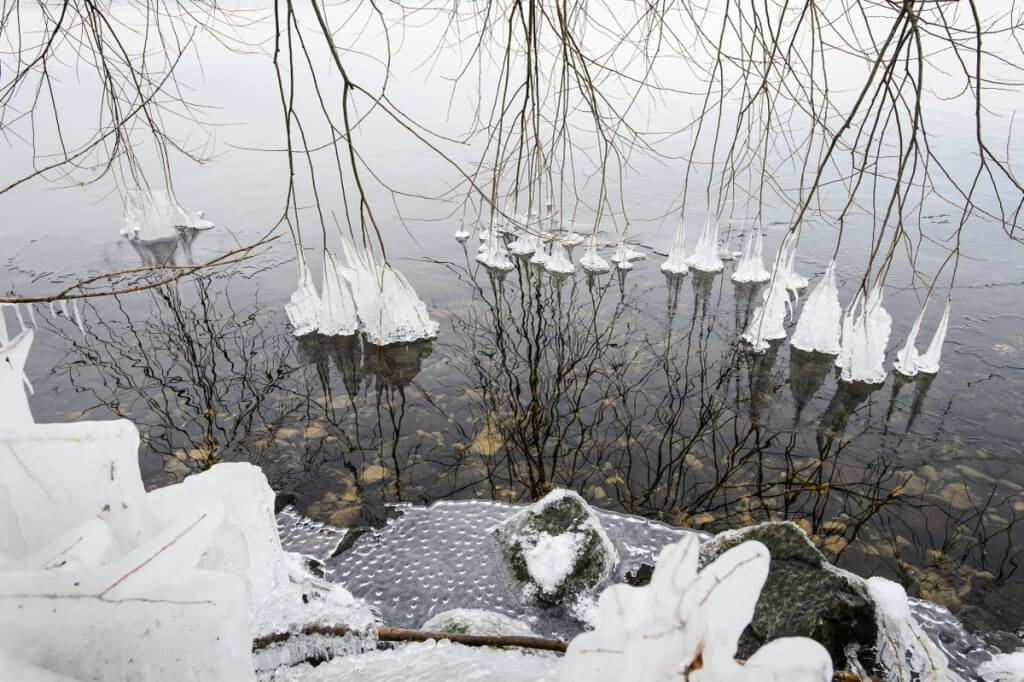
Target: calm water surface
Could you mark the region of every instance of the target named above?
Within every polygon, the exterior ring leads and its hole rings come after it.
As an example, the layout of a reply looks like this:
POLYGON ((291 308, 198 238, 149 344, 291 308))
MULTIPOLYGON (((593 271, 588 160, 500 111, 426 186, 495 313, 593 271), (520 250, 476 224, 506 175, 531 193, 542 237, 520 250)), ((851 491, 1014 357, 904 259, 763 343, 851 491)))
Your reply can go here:
MULTIPOLYGON (((657 269, 672 239, 672 225, 655 220, 634 222, 631 232, 648 258, 626 274, 553 278, 523 263, 502 278, 475 264, 476 239, 463 246, 452 240, 451 207, 422 204, 410 225, 383 213, 390 254, 442 325, 434 341, 384 348, 366 347, 358 338, 292 337, 283 309, 295 283, 294 248, 282 239, 251 260, 169 286, 80 304, 82 329, 58 307, 34 306, 39 328, 27 371, 35 389, 31 404, 39 422, 130 417, 142 431, 141 466, 149 486, 170 484, 219 460, 261 464, 273 487, 312 517, 342 526, 381 524, 387 503, 473 498, 530 502, 557 485, 572 488, 597 505, 714 531, 771 519, 791 519, 803 525, 832 560, 854 571, 897 578, 913 593, 948 605, 975 627, 1012 630, 1022 625, 1024 518, 1022 397, 1024 393, 1024 251, 996 226, 972 223, 953 297, 953 312, 940 374, 870 386, 838 383, 831 359, 776 345, 765 355, 746 354, 736 340, 760 299, 759 287, 733 285, 728 273, 668 278, 657 269)), ((58 190, 37 182, 4 199, 8 226, 1 238, 7 266, 2 289, 24 295, 47 294, 88 274, 164 261, 199 262, 265 232, 281 213, 283 160, 274 154, 242 150, 253 134, 238 132, 238 144, 213 163, 179 173, 176 190, 185 205, 205 208, 219 228, 175 242, 134 244, 118 237, 120 201, 103 186, 58 190)), ((894 317, 888 364, 920 309, 922 290, 896 265, 886 287, 886 307, 894 317)), ((836 238, 830 224, 811 222, 799 245, 797 270, 814 280, 824 271, 836 238)), ((638 204, 679 195, 679 176, 638 160, 628 193, 638 204)), ((838 256, 841 300, 848 302, 865 260, 865 241, 853 233, 838 256)), ((384 144, 395 178, 435 177, 430 160, 384 144)), ((210 87, 226 99, 255 99, 253 79, 218 78, 229 65, 208 64, 210 87)), ((921 230, 940 236, 953 228, 949 205, 923 211, 921 230)), ((766 254, 780 244, 789 210, 765 216, 766 254)), ((307 235, 307 256, 319 280, 320 243, 307 235)), ((943 254, 925 252, 918 266, 932 273, 943 254)), ((921 333, 928 338, 941 312, 934 303, 921 333)), ((692 207, 691 245, 706 207, 692 207)), ((735 225, 729 243, 739 250, 744 227, 735 225)), ((861 216, 859 229, 870 230, 871 216, 861 216)))

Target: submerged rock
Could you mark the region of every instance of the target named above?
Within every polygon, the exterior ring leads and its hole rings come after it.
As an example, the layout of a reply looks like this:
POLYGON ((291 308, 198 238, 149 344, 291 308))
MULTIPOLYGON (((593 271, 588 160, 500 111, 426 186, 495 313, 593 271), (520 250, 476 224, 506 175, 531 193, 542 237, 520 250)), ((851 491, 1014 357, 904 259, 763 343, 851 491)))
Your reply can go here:
POLYGON ((800 527, 790 522, 770 522, 738 530, 722 532, 701 548, 700 565, 704 566, 729 549, 749 540, 756 540, 768 547, 771 557, 769 573, 750 624, 744 631, 739 642, 738 658, 747 658, 768 641, 787 636, 808 636, 823 644, 830 654, 837 669, 845 666, 844 647, 856 643, 868 648, 876 642, 877 630, 874 603, 870 597, 864 580, 846 571, 833 567, 813 545, 800 527))
POLYGON ((550 493, 543 499, 509 518, 493 530, 499 556, 507 575, 518 584, 524 597, 552 604, 566 602, 608 579, 618 563, 617 553, 593 511, 579 495, 571 491, 560 489, 550 493))

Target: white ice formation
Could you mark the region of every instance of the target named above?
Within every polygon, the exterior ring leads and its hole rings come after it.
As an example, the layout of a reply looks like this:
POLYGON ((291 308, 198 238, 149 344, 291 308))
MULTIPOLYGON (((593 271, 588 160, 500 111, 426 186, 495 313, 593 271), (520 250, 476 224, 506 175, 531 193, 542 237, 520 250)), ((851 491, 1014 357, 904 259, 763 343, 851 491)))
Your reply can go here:
POLYGON ((792 236, 784 241, 782 252, 778 258, 779 266, 778 265, 779 274, 784 279, 787 289, 796 292, 806 288, 809 283, 808 279, 795 271, 796 237, 792 236))
POLYGON ((550 273, 558 275, 567 275, 571 274, 575 271, 575 267, 573 263, 569 258, 565 246, 561 243, 556 241, 551 244, 551 255, 544 264, 544 268, 550 273))
POLYGON ((1024 682, 1024 650, 1018 650, 1012 653, 997 655, 979 666, 978 673, 984 682, 1024 682))
MULTIPOLYGON (((0 660, 4 673, 20 680, 254 680, 259 658, 253 656, 253 639, 279 633, 300 632, 305 626, 343 624, 360 636, 327 648, 333 653, 354 653, 373 646, 375 623, 372 613, 340 587, 320 584, 282 550, 273 514, 274 495, 259 469, 248 464, 220 464, 177 485, 146 494, 138 465, 139 430, 128 420, 58 424, 34 424, 22 389, 21 366, 32 334, 27 330, 0 352, 10 370, 0 374, 0 511, 0 660)), ((307 658, 298 636, 273 654, 290 663, 307 658)))
POLYGON ((187 211, 165 190, 128 190, 125 195, 125 211, 120 234, 125 237, 147 241, 177 236, 177 228, 208 229, 214 227, 213 223, 203 218, 202 212, 187 211))
POLYGON ((324 256, 322 293, 318 317, 319 333, 326 335, 352 335, 358 331, 359 325, 354 298, 348 282, 345 277, 343 268, 332 253, 325 249, 324 256))
POLYGON ((514 266, 509 257, 509 253, 505 243, 504 238, 500 236, 496 228, 492 225, 488 230, 486 239, 482 242, 481 247, 476 258, 477 261, 489 268, 504 271, 511 270, 514 266))
POLYGON ((785 321, 790 311, 791 304, 790 295, 783 277, 775 276, 763 294, 763 302, 755 311, 751 318, 748 326, 741 338, 751 346, 751 350, 756 353, 764 353, 769 347, 769 341, 782 339, 786 338, 785 321))
POLYGON ((633 268, 633 261, 644 259, 646 255, 624 241, 620 241, 617 246, 615 251, 610 260, 621 270, 628 270, 633 268))
POLYGON ((377 264, 367 251, 358 248, 349 239, 342 239, 342 247, 347 267, 338 268, 351 289, 359 324, 359 329, 371 344, 380 346, 397 343, 407 343, 417 340, 437 337, 439 324, 431 319, 426 307, 404 275, 388 264, 377 264))
POLYGON ((683 223, 680 221, 674 234, 672 243, 667 260, 661 266, 661 270, 666 273, 684 275, 688 273, 687 259, 685 252, 685 232, 683 223))
POLYGON ((804 351, 838 355, 840 351, 840 328, 842 313, 839 300, 835 274, 835 260, 829 263, 824 275, 805 302, 791 342, 792 346, 804 351))
POLYGON ((916 347, 916 341, 927 306, 927 299, 922 309, 915 320, 904 346, 900 349, 894 362, 894 367, 899 373, 910 377, 915 376, 918 372, 931 374, 938 373, 942 347, 947 331, 951 304, 951 300, 947 300, 942 317, 929 345, 924 354, 918 354, 916 347))
POLYGON ((704 272, 714 273, 722 270, 724 265, 718 254, 718 235, 719 229, 718 222, 709 216, 706 221, 694 252, 686 261, 690 268, 704 272))
POLYGON ((678 681, 705 682, 829 682, 833 673, 830 655, 819 643, 806 638, 784 638, 768 643, 742 665, 735 659, 739 636, 753 616, 755 606, 768 572, 770 557, 766 546, 752 540, 729 550, 698 573, 699 540, 690 538, 666 547, 660 554, 650 584, 640 588, 618 583, 604 590, 599 600, 595 629, 574 638, 562 663, 563 682, 610 682, 634 678, 641 672, 645 682, 678 681))
POLYGON ((508 246, 508 250, 512 255, 519 256, 524 256, 533 254, 539 248, 539 239, 534 235, 527 232, 523 232, 508 246))
POLYGON ((906 594, 902 586, 884 578, 872 577, 866 581, 868 592, 875 605, 878 636, 875 646, 875 656, 887 672, 887 678, 895 680, 934 680, 938 682, 963 682, 962 678, 949 669, 947 658, 922 629, 911 613, 906 594))
POLYGON ((590 242, 586 248, 584 254, 580 260, 580 265, 583 270, 589 273, 594 274, 607 273, 610 269, 610 267, 605 259, 598 254, 594 236, 592 236, 590 242))
POLYGON ((301 336, 316 331, 318 327, 318 319, 321 306, 320 298, 313 284, 311 275, 306 261, 300 247, 297 257, 298 275, 298 286, 285 307, 286 313, 293 328, 294 336, 301 336))
POLYGON ((454 237, 458 242, 462 243, 466 241, 471 237, 471 233, 465 228, 464 223, 460 222, 458 230, 454 233, 454 237))
POLYGON ((891 330, 891 317, 882 306, 882 282, 877 282, 865 300, 862 294, 858 293, 847 309, 843 319, 841 347, 836 363, 841 369, 840 379, 848 382, 883 383, 887 375, 884 363, 886 346, 891 330))
POLYGON ((763 234, 758 224, 751 229, 747 236, 742 254, 731 277, 732 281, 740 283, 753 283, 766 282, 771 278, 771 274, 765 267, 763 263, 763 234))

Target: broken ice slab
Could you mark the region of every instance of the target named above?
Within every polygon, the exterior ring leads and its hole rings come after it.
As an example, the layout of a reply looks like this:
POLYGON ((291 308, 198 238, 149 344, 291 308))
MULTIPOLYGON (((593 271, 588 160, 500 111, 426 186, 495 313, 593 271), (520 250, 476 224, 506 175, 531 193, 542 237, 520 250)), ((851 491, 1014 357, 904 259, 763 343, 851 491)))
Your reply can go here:
POLYGON ((165 190, 139 190, 127 190, 124 199, 124 216, 122 226, 120 231, 121 235, 133 239, 150 240, 174 237, 178 228, 207 229, 214 227, 213 223, 203 218, 203 212, 186 210, 165 190))

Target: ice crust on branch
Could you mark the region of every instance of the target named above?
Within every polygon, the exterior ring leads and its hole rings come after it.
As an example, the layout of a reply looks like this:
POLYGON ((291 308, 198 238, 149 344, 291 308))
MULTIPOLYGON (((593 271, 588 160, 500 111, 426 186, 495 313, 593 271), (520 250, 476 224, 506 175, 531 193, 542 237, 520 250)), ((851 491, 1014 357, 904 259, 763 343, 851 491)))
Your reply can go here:
POLYGON ((791 346, 809 352, 818 352, 826 354, 838 354, 840 350, 840 325, 842 315, 835 276, 835 260, 829 263, 824 275, 805 302, 795 331, 791 340, 791 346))
POLYGON ((668 257, 665 262, 661 265, 661 270, 667 273, 684 275, 688 273, 688 269, 687 260, 685 252, 685 233, 683 224, 680 220, 673 237, 673 240, 668 257))
POLYGON ((743 251, 734 271, 731 276, 732 281, 739 283, 756 283, 770 281, 771 273, 766 269, 763 263, 763 234, 758 224, 748 232, 743 251))
POLYGON ((865 301, 862 293, 857 294, 845 313, 843 320, 841 347, 836 363, 841 369, 840 379, 848 382, 883 383, 887 375, 884 363, 886 346, 891 330, 891 317, 882 306, 882 282, 878 281, 872 288, 865 301))
POLYGON ((756 602, 768 573, 770 557, 766 546, 753 540, 730 549, 698 573, 699 542, 693 537, 663 548, 649 585, 640 588, 618 583, 604 590, 599 600, 595 629, 574 638, 562 663, 563 682, 616 682, 641 673, 647 681, 689 680, 693 682, 749 682, 769 680, 807 682, 829 682, 833 672, 830 655, 818 642, 804 638, 779 639, 762 648, 743 665, 735 660, 739 636, 753 616, 756 602))
POLYGON ((296 261, 298 269, 298 282, 296 291, 292 294, 285 308, 286 313, 293 328, 293 335, 300 336, 311 333, 317 330, 321 304, 320 298, 313 283, 307 263, 300 247, 296 261))
POLYGON ((214 227, 213 223, 203 218, 202 212, 185 210, 166 190, 137 190, 128 190, 125 195, 125 211, 120 234, 131 239, 137 239, 146 241, 177 236, 177 228, 206 229, 214 227))
POLYGON ((709 216, 706 221, 694 252, 690 257, 686 259, 686 263, 689 267, 699 271, 713 273, 721 271, 725 265, 718 254, 718 237, 719 229, 718 222, 709 216))
POLYGON ((916 348, 916 341, 927 306, 927 300, 916 318, 904 345, 897 354, 894 364, 895 370, 906 376, 911 377, 919 373, 933 374, 938 372, 942 348, 947 331, 951 304, 951 300, 947 300, 940 322, 925 353, 920 355, 916 348))

